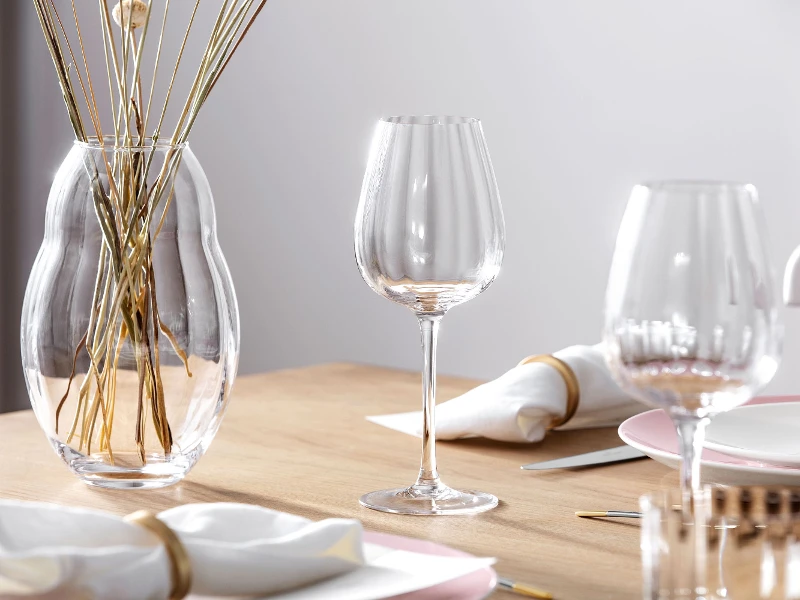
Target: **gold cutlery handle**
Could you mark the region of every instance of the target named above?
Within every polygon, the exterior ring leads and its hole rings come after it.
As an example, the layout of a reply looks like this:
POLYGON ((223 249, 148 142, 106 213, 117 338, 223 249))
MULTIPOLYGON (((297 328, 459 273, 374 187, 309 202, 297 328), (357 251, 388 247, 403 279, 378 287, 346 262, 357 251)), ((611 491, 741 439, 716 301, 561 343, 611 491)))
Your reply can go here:
POLYGON ((541 600, 552 600, 553 596, 551 593, 538 589, 526 584, 515 582, 509 579, 503 578, 498 578, 498 585, 503 588, 524 596, 541 600))

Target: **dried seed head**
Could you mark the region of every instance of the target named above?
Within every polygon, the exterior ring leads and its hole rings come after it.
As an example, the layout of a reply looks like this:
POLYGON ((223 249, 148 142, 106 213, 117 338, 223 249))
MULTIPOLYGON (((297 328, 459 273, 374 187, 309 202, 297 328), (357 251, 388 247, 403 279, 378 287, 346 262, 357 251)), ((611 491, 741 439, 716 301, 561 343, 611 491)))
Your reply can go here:
POLYGON ((112 14, 114 21, 122 28, 127 26, 129 15, 132 15, 130 26, 133 29, 143 26, 147 16, 147 4, 142 0, 121 0, 113 9, 112 14))

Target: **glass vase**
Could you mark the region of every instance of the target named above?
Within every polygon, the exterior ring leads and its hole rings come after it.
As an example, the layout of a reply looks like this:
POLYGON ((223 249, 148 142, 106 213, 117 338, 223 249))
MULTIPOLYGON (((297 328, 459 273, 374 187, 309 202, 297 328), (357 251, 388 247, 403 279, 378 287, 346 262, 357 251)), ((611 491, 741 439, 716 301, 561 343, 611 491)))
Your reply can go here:
POLYGON ((58 456, 85 483, 108 488, 155 488, 181 481, 207 449, 221 423, 237 369, 239 345, 238 308, 230 274, 217 240, 213 199, 204 171, 189 147, 135 140, 133 145, 124 145, 122 138, 76 142, 59 169, 49 195, 44 240, 31 273, 26 292, 21 325, 22 362, 32 406, 39 423, 58 456))

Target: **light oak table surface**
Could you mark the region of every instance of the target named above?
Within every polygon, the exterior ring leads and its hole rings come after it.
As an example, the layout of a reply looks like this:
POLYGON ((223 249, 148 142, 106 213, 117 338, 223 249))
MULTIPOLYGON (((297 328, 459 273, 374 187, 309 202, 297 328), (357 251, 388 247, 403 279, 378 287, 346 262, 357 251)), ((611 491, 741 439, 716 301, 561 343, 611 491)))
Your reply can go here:
MULTIPOLYGON (((238 378, 224 422, 208 453, 181 484, 160 490, 115 491, 92 488, 76 479, 51 449, 30 410, 0 415, 0 497, 51 502, 105 510, 122 515, 141 509, 159 511, 184 503, 225 501, 251 503, 312 518, 349 517, 360 519, 367 529, 437 541, 477 555, 497 557, 497 573, 552 591, 558 600, 641 599, 638 522, 629 520, 585 520, 574 517, 574 510, 636 509, 639 495, 678 482, 671 470, 649 459, 599 467, 538 472, 520 471, 520 465, 621 445, 614 428, 552 433, 540 444, 505 444, 475 439, 437 444, 441 477, 450 486, 493 492, 502 501, 497 509, 475 516, 414 517, 385 514, 362 508, 357 502, 361 493, 413 483, 419 467, 420 440, 367 422, 366 415, 417 410, 421 401, 420 374, 349 364, 332 364, 238 378)), ((465 392, 478 382, 440 376, 438 390, 439 402, 465 392)), ((507 592, 497 592, 495 598, 512 598, 507 592)))

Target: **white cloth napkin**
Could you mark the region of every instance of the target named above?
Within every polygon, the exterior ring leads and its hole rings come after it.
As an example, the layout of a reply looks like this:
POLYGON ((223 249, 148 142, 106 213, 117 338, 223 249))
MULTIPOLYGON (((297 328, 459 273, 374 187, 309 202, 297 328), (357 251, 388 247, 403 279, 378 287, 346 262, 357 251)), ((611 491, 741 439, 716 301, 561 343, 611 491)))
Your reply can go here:
MULTIPOLYGON (((436 439, 455 439, 473 437, 481 437, 510 442, 535 442, 543 439, 550 423, 556 418, 565 416, 567 391, 565 382, 557 370, 545 363, 530 363, 513 368, 497 379, 477 387, 458 397, 438 405, 436 409, 436 439)), ((616 385, 605 363, 601 344, 591 346, 575 345, 552 354, 572 367, 579 382, 580 402, 577 412, 563 428, 569 429, 610 426, 648 408, 628 396, 616 385)), ((422 412, 405 413, 368 417, 374 423, 412 435, 421 436, 422 412)))
MULTIPOLYGON (((326 598, 315 585, 295 590, 299 587, 326 579, 321 585, 342 592, 334 597, 370 600, 428 587, 487 566, 493 559, 431 557, 362 543, 362 525, 355 520, 331 519, 319 522, 251 505, 221 503, 186 505, 159 513, 158 517, 178 535, 192 562, 192 593, 210 597, 221 596, 259 597, 289 590, 285 598, 326 598)), ((170 563, 160 539, 143 527, 102 512, 37 503, 0 500, 0 598, 80 599, 167 599, 171 588, 170 563)))

